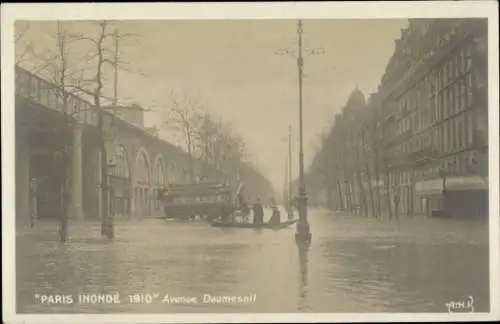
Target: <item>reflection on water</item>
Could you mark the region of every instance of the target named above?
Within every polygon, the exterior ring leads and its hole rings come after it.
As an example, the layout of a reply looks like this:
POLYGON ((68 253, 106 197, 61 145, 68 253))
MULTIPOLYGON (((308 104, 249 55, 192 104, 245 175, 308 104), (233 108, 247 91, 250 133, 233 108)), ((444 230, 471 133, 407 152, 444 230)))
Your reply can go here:
POLYGON ((300 312, 308 311, 307 292, 308 294, 308 256, 309 244, 299 243, 297 244, 299 259, 300 279, 300 286, 299 301, 297 309, 300 312))
POLYGON ((189 222, 154 220, 117 223, 116 241, 110 242, 99 238, 98 224, 71 224, 71 243, 62 246, 57 244, 56 224, 41 224, 39 229, 17 236, 17 306, 19 312, 156 312, 344 312, 447 312, 447 302, 473 297, 475 312, 484 312, 489 310, 488 235, 487 223, 473 221, 412 219, 395 222, 349 217, 321 211, 310 211, 310 220, 313 237, 310 248, 295 245, 294 227, 276 231, 247 229, 213 228, 200 221, 189 222), (42 305, 34 303, 34 294, 49 294, 112 293, 120 293, 121 304, 103 305, 62 304, 42 305), (149 304, 129 304, 128 295, 147 293, 172 296, 196 297, 199 302, 195 304, 162 303, 159 297, 149 304), (258 295, 255 301, 243 303, 208 304, 202 302, 204 293, 213 296, 239 296, 258 295))

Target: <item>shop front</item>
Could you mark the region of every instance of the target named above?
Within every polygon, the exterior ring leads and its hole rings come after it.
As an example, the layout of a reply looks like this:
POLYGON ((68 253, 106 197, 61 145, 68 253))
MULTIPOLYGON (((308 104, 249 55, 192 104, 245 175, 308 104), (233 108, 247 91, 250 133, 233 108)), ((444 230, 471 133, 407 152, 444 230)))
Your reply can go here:
POLYGON ((415 193, 419 201, 420 206, 427 216, 431 217, 436 216, 444 216, 456 218, 474 218, 487 217, 488 213, 488 185, 486 180, 478 176, 449 176, 444 179, 440 178, 420 181, 415 184, 415 193))

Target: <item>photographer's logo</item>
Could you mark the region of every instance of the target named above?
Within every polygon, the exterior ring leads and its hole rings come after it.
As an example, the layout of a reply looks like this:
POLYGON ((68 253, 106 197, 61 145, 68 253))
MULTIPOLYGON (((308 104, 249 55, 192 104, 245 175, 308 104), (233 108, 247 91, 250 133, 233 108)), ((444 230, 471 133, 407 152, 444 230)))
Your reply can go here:
POLYGON ((451 301, 445 304, 447 308, 449 313, 473 313, 474 311, 474 300, 472 296, 468 296, 468 298, 464 301, 451 301))

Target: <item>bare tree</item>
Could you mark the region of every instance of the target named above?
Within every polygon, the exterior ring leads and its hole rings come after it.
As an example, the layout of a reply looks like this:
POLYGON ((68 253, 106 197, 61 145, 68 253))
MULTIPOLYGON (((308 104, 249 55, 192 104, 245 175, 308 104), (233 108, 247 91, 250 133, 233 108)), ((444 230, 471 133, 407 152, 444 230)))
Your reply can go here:
POLYGON ((209 114, 205 114, 199 130, 198 136, 202 150, 206 156, 205 160, 209 161, 213 165, 217 168, 232 173, 235 177, 239 172, 239 167, 246 156, 246 143, 242 136, 234 129, 230 123, 224 121, 216 116, 209 114))
POLYGON ((362 178, 363 170, 363 164, 361 160, 361 140, 358 127, 351 127, 349 133, 351 133, 349 137, 351 141, 351 151, 354 158, 351 163, 353 164, 353 174, 359 190, 359 201, 361 209, 360 211, 362 215, 367 216, 367 200, 362 178), (356 133, 353 132, 356 130, 356 133))
MULTIPOLYGON (((69 49, 71 42, 69 35, 65 31, 62 22, 56 22, 55 43, 56 52, 50 55, 51 59, 48 59, 40 64, 49 70, 53 87, 44 91, 54 91, 59 107, 63 116, 63 125, 61 129, 62 136, 57 137, 61 140, 56 143, 57 148, 53 156, 57 165, 55 173, 47 175, 49 177, 56 177, 61 185, 58 192, 60 205, 59 216, 59 238, 60 242, 66 242, 68 238, 68 223, 70 210, 70 200, 69 196, 70 188, 70 142, 73 119, 73 112, 69 106, 69 94, 65 89, 72 74, 69 61, 69 49)), ((29 42, 27 46, 17 58, 17 63, 26 62, 41 58, 35 56, 33 45, 29 42)), ((37 121, 38 127, 34 129, 42 132, 53 131, 53 125, 50 125, 50 121, 43 122, 37 121)), ((30 23, 26 23, 16 34, 16 42, 20 41, 24 36, 30 27, 30 23)))
POLYGON ((369 194, 370 195, 371 213, 372 216, 376 217, 375 202, 374 198, 373 185, 371 170, 373 161, 373 155, 368 156, 368 144, 366 138, 366 134, 367 130, 365 125, 363 123, 361 133, 361 148, 365 169, 365 173, 367 178, 369 194))
POLYGON ((381 218, 381 200, 382 200, 380 188, 380 135, 379 124, 380 126, 379 120, 378 107, 373 107, 374 115, 371 121, 372 127, 371 132, 370 132, 372 139, 369 144, 373 153, 374 164, 375 182, 376 184, 377 210, 376 214, 377 218, 381 218))
MULTIPOLYGON (((90 43, 90 50, 86 52, 83 58, 87 63, 94 63, 92 77, 83 79, 77 84, 70 85, 71 89, 85 95, 90 96, 93 100, 93 108, 97 113, 97 127, 99 131, 100 163, 100 182, 101 210, 101 235, 114 238, 113 220, 108 210, 109 202, 108 165, 108 159, 106 149, 106 136, 103 120, 105 108, 101 100, 106 99, 116 104, 116 72, 115 75, 115 95, 112 99, 104 95, 105 66, 110 66, 116 70, 121 69, 132 73, 136 73, 126 66, 120 59, 117 48, 118 40, 126 40, 137 36, 132 33, 118 33, 116 28, 112 28, 114 22, 105 20, 95 22, 91 22, 98 27, 95 35, 89 35, 83 32, 71 33, 72 40, 78 41, 82 41, 90 43)), ((144 76, 146 75, 141 72, 137 72, 144 76)))
POLYGON ((15 31, 14 40, 16 48, 15 63, 16 65, 21 63, 25 60, 26 56, 33 53, 33 46, 31 42, 29 42, 24 46, 19 45, 24 38, 31 26, 29 22, 25 21, 17 21, 15 27, 15 31), (20 50, 19 52, 16 50, 20 50))
POLYGON ((58 65, 59 71, 53 75, 60 77, 55 84, 57 88, 57 97, 62 99, 64 120, 63 133, 64 147, 63 145, 62 163, 63 167, 61 171, 63 173, 61 190, 62 202, 62 211, 60 217, 60 241, 64 243, 67 239, 68 233, 69 205, 69 191, 70 186, 69 182, 70 162, 69 164, 70 158, 68 138, 72 137, 68 132, 68 127, 72 119, 68 110, 68 94, 65 90, 68 68, 68 62, 67 58, 68 48, 70 40, 64 30, 62 22, 57 21, 57 33, 58 65))
POLYGON ((202 117, 195 138, 195 146, 199 148, 200 154, 200 158, 207 163, 211 163, 213 164, 215 160, 214 151, 213 151, 216 139, 221 127, 221 120, 216 118, 216 116, 211 113, 206 111, 202 117))
POLYGON ((181 135, 185 143, 187 152, 190 159, 189 174, 191 183, 195 181, 193 158, 194 160, 195 143, 205 112, 198 98, 185 94, 181 97, 173 91, 170 92, 170 107, 166 112, 165 123, 167 128, 181 135))
POLYGON ((238 173, 238 167, 245 157, 246 153, 246 144, 242 136, 235 131, 229 123, 219 122, 217 132, 215 139, 213 156, 216 158, 216 166, 221 169, 230 171, 234 173, 238 173))

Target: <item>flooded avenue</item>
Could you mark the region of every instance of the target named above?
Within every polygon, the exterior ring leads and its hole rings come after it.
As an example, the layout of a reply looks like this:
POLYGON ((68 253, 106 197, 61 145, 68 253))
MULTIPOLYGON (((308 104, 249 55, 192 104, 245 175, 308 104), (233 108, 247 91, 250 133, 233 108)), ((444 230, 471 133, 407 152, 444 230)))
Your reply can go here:
POLYGON ((416 218, 394 221, 349 217, 328 211, 310 210, 310 221, 313 238, 309 251, 299 250, 294 240, 295 226, 280 231, 226 228, 213 228, 202 221, 183 222, 152 219, 116 223, 116 238, 112 243, 100 238, 99 223, 70 223, 70 243, 61 246, 57 241, 57 225, 46 223, 17 235, 17 311, 23 313, 44 313, 61 312, 104 313, 135 312, 139 313, 266 312, 358 312, 447 312, 446 302, 466 301, 469 296, 473 296, 475 313, 489 311, 488 227, 486 222, 416 218), (79 294, 112 294, 119 293, 120 304, 80 304, 76 299, 79 294), (72 295, 76 298, 72 304, 41 304, 34 295, 72 295), (223 303, 203 303, 204 296, 247 296, 245 302, 223 303), (131 303, 128 296, 134 294, 157 294, 151 303, 131 303), (198 302, 179 304, 163 302, 166 295, 173 297, 197 298, 198 302))

